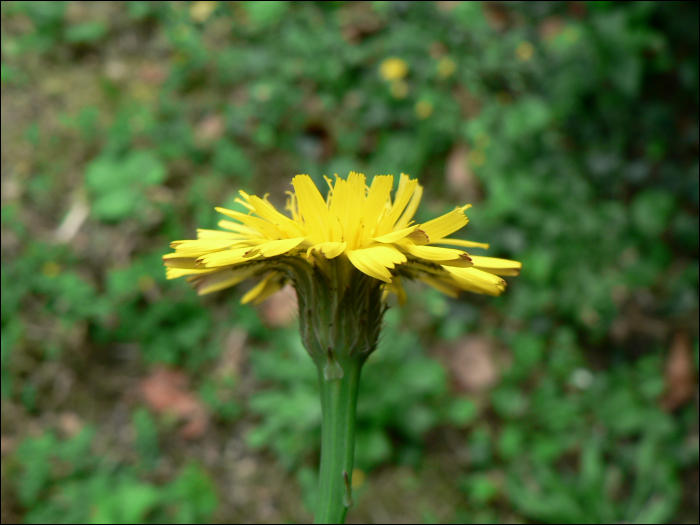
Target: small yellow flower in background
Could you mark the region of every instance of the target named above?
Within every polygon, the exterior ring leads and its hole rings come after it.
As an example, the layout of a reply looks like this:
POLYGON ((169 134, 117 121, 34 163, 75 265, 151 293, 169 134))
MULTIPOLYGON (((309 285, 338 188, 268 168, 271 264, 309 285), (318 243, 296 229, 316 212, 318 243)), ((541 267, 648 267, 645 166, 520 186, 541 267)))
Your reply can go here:
POLYGON ((426 119, 432 114, 433 110, 433 104, 426 100, 421 100, 416 104, 415 109, 417 116, 421 119, 426 119))
POLYGON ((363 470, 358 468, 353 469, 352 484, 352 488, 359 488, 364 484, 366 480, 366 476, 363 470))
POLYGON ((437 67, 438 75, 442 78, 448 78, 453 75, 456 70, 457 66, 454 60, 448 57, 443 57, 439 62, 437 67))
POLYGON ((480 150, 472 150, 469 154, 469 159, 473 165, 479 167, 484 165, 486 161, 486 156, 484 152, 480 150))
POLYGON ((291 180, 295 192, 289 192, 286 209, 291 216, 282 215, 267 200, 241 191, 236 201, 250 211, 246 213, 220 208, 215 209, 228 218, 217 223, 222 230, 198 229, 198 240, 183 240, 170 243, 175 252, 163 256, 169 280, 185 276, 200 295, 224 289, 251 277, 262 276, 262 280, 242 298, 242 302, 260 303, 284 286, 291 278, 286 266, 310 266, 324 272, 345 271, 349 283, 355 270, 373 278, 387 292, 395 293, 402 303, 406 297, 401 278, 421 280, 448 295, 455 297, 462 290, 497 296, 505 290, 506 283, 500 276, 518 275, 522 264, 515 261, 467 254, 462 248, 489 248, 485 244, 448 237, 467 224, 466 205, 425 223, 417 224, 412 220, 424 191, 416 179, 401 174, 397 191, 392 200, 393 175, 376 176, 368 188, 363 174, 351 172, 347 179, 326 180, 330 189, 325 200, 309 175, 298 175, 291 180), (338 265, 330 264, 336 258, 338 265))
POLYGON ((41 273, 46 277, 52 278, 58 276, 61 271, 61 267, 56 262, 50 261, 44 264, 41 269, 41 273))
POLYGON ((146 293, 153 289, 156 285, 155 279, 149 275, 141 275, 137 281, 138 288, 144 293, 146 293))
POLYGON ((273 88, 267 84, 260 84, 254 87, 253 93, 254 91, 254 96, 258 101, 263 102, 268 101, 271 97, 273 92, 273 88))
POLYGON ((527 41, 522 41, 517 47, 515 52, 516 56, 520 61, 525 62, 529 61, 533 57, 534 53, 534 47, 531 43, 527 41))
POLYGON ((408 73, 408 64, 402 59, 394 57, 386 58, 380 65, 379 70, 380 76, 387 81, 402 80, 408 73))
POLYGON ((218 3, 217 1, 206 1, 196 1, 191 4, 190 9, 190 15, 193 20, 197 22, 201 23, 205 21, 209 18, 216 8, 218 3))
POLYGON ((475 144, 476 148, 482 150, 489 146, 490 140, 490 136, 485 132, 479 132, 475 138, 475 144))
POLYGON ((496 95, 495 97, 498 103, 505 106, 505 105, 509 105, 513 101, 512 97, 509 92, 503 91, 499 91, 496 95))
POLYGON ((404 81, 398 80, 392 82, 390 90, 393 97, 397 99, 403 99, 407 96, 408 92, 408 84, 404 81))

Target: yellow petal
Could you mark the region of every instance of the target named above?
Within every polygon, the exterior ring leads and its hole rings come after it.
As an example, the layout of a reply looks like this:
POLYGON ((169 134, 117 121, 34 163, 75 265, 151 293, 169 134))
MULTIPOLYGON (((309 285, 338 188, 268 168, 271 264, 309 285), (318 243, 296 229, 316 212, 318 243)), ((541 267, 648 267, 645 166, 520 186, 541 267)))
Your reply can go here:
POLYGON ((300 238, 277 240, 268 242, 260 245, 256 248, 262 256, 269 257, 280 255, 296 247, 307 239, 305 236, 300 238))
POLYGON ((283 287, 285 279, 283 274, 279 272, 271 272, 253 288, 245 294, 241 300, 241 304, 246 304, 251 301, 256 305, 261 303, 273 294, 278 291, 283 287))
POLYGON ((168 267, 166 270, 166 278, 169 280, 179 278, 185 276, 198 275, 202 275, 208 273, 216 272, 218 269, 189 269, 168 267))
POLYGON ((274 224, 284 231, 289 237, 299 237, 307 235, 301 225, 277 211, 272 204, 256 196, 250 196, 249 201, 254 208, 256 214, 262 218, 274 224))
POLYGON ((456 284, 454 280, 444 279, 425 274, 421 274, 418 278, 424 282, 425 282, 442 293, 454 298, 458 297, 459 293, 461 289, 456 284))
POLYGON ((407 239, 411 240, 414 245, 418 245, 420 246, 424 245, 429 244, 429 238, 425 231, 419 228, 418 228, 413 232, 407 236, 407 239))
POLYGON ((199 240, 206 239, 243 239, 248 237, 238 233, 234 233, 230 231, 215 230, 207 229, 197 229, 197 236, 199 240))
POLYGON ((201 257, 197 260, 200 266, 204 266, 206 268, 221 267, 239 264, 250 260, 251 259, 244 256, 254 248, 247 246, 242 248, 238 248, 230 250, 226 250, 205 255, 201 257))
POLYGON ((366 274, 383 281, 389 283, 391 282, 391 274, 387 268, 394 268, 396 264, 401 264, 406 262, 406 256, 390 245, 375 245, 366 248, 349 251, 347 255, 353 265, 359 270, 366 274))
POLYGON ((401 174, 398 188, 396 193, 394 202, 389 213, 382 218, 379 229, 381 233, 391 231, 412 197, 418 185, 417 179, 411 180, 407 174, 401 174))
POLYGON ((327 242, 315 245, 309 248, 307 252, 307 259, 310 255, 312 251, 317 251, 324 255, 328 259, 332 259, 338 256, 344 252, 346 248, 347 244, 346 242, 339 242, 327 242))
POLYGON ((415 231, 418 226, 414 225, 409 227, 386 234, 372 239, 374 241, 382 243, 393 243, 397 241, 406 237, 415 231))
MULTIPOLYGON (((410 243, 399 244, 401 249, 414 256, 431 261, 439 261, 442 265, 443 261, 457 260, 470 261, 468 254, 461 250, 431 246, 416 246, 410 243)), ((471 262, 468 266, 472 266, 471 262)))
POLYGON ((195 269, 197 256, 189 257, 183 257, 179 254, 175 253, 170 253, 162 256, 164 266, 168 267, 188 269, 195 269))
POLYGON ((474 247, 480 248, 487 249, 489 248, 489 244, 457 239, 441 239, 437 241, 436 240, 435 244, 441 244, 457 246, 465 247, 469 248, 474 247))
POLYGON ((374 177, 372 184, 362 209, 362 218, 363 224, 362 239, 361 243, 364 244, 369 240, 376 228, 380 216, 385 209, 393 184, 393 176, 389 175, 379 175, 374 177))
POLYGON ((383 285, 385 293, 384 300, 388 293, 394 293, 397 297, 398 301, 400 305, 404 305, 407 300, 407 295, 405 290, 401 282, 401 277, 395 276, 392 283, 387 283, 383 285))
POLYGON ((472 260, 475 268, 497 275, 504 276, 512 276, 519 275, 522 264, 521 262, 504 259, 478 256, 472 256, 472 260))
POLYGON ((469 222, 463 211, 469 207, 468 205, 456 209, 442 216, 427 222, 420 225, 420 229, 426 233, 431 243, 436 243, 441 239, 465 226, 469 222))
POLYGON ((237 268, 233 269, 227 268, 203 275, 195 275, 188 278, 191 283, 199 295, 211 293, 237 284, 250 277, 260 270, 260 265, 253 265, 242 268, 237 268))
POLYGON ((335 216, 341 227, 342 231, 342 237, 334 240, 343 240, 347 242, 349 248, 354 249, 358 247, 358 235, 361 214, 365 197, 365 179, 364 175, 355 172, 351 172, 346 180, 338 179, 335 184, 330 209, 330 215, 331 219, 335 216))
POLYGON ((253 237, 260 237, 261 233, 256 230, 245 225, 230 221, 226 220, 221 220, 217 223, 219 227, 239 233, 246 236, 253 237))
POLYGON ((422 197, 423 187, 417 184, 408 204, 402 215, 394 225, 392 229, 400 229, 408 226, 416 211, 422 197))
POLYGON ((260 232, 261 236, 266 237, 271 240, 274 239, 281 239, 285 236, 279 227, 263 219, 239 212, 218 207, 215 207, 216 211, 235 219, 247 226, 251 229, 260 232))
POLYGON ((452 275, 458 285, 464 289, 492 295, 500 295, 505 289, 505 281, 494 275, 474 268, 462 268, 444 267, 445 270, 452 275))
POLYGON ((308 175, 296 175, 292 181, 298 202, 299 211, 309 232, 314 238, 315 242, 323 242, 329 240, 328 229, 329 218, 327 206, 317 187, 308 175))
POLYGON ((245 243, 247 240, 215 239, 199 239, 201 240, 177 241, 175 247, 176 252, 179 256, 194 255, 201 255, 212 252, 223 250, 235 245, 245 243))
POLYGON ((234 203, 235 202, 241 205, 247 209, 251 212, 253 212, 254 208, 247 200, 249 197, 246 193, 239 189, 239 193, 245 196, 246 200, 241 199, 239 198, 234 199, 234 203))
MULTIPOLYGON (((335 182, 333 194, 329 208, 329 216, 331 221, 339 223, 341 230, 341 235, 346 234, 351 205, 350 200, 350 188, 347 181, 339 178, 335 182)), ((355 205, 359 208, 359 204, 355 205)))

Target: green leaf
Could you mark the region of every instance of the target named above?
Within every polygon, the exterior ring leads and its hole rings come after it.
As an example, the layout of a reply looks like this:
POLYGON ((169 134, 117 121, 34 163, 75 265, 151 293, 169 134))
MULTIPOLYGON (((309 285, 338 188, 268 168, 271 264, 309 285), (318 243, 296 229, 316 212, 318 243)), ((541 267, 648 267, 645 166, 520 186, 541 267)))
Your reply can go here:
POLYGON ((655 237, 661 234, 667 227, 672 214, 675 208, 675 201, 672 195, 660 190, 648 190, 637 195, 632 203, 632 216, 639 231, 649 237, 655 237))
POLYGON ((92 207, 92 211, 98 219, 108 222, 116 222, 126 218, 134 213, 139 205, 141 195, 136 188, 127 188, 118 189, 105 194, 96 199, 92 207))
POLYGON ((108 28, 106 24, 100 21, 93 21, 71 26, 65 30, 65 40, 70 43, 75 44, 93 43, 103 38, 107 34, 108 28))

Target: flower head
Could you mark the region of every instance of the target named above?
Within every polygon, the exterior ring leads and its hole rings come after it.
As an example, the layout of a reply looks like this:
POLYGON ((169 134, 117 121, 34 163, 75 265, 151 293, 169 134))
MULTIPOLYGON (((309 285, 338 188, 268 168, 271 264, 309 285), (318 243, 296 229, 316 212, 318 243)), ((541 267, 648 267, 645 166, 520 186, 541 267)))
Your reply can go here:
POLYGON ((366 276, 386 293, 394 292, 402 303, 405 298, 401 278, 418 279, 451 296, 456 296, 462 290, 498 296, 505 290, 506 283, 500 276, 518 275, 521 266, 520 262, 468 254, 463 248, 489 248, 486 244, 450 238, 452 234, 467 224, 466 205, 425 223, 417 224, 412 220, 422 196, 422 188, 417 181, 402 173, 395 196, 391 197, 393 179, 392 175, 376 176, 368 188, 364 175, 352 171, 347 179, 326 180, 330 188, 325 200, 308 174, 294 177, 286 206, 289 216, 280 213, 267 199, 241 192, 237 202, 248 209, 249 213, 215 208, 228 218, 219 222, 220 230, 199 229, 197 240, 174 241, 171 245, 175 252, 163 256, 168 278, 186 277, 202 295, 235 285, 250 277, 262 275, 263 279, 243 297, 242 302, 262 302, 290 280, 298 287, 299 274, 311 268, 324 274, 349 283, 358 272, 366 276))
POLYGON ((393 81, 403 79, 408 73, 408 64, 402 59, 395 57, 391 57, 386 59, 380 64, 379 71, 381 77, 387 81, 393 81))

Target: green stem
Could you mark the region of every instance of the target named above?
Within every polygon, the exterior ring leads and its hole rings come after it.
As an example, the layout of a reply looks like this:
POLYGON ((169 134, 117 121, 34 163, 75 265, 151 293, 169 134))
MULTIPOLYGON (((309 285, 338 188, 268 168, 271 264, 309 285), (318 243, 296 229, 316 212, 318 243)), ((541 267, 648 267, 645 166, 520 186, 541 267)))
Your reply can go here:
MULTIPOLYGON (((318 501, 315 524, 343 524, 348 509, 352 504, 351 488, 354 454, 354 440, 356 405, 361 369, 364 359, 343 359, 341 377, 328 379, 329 364, 318 366, 322 406, 322 443, 318 501)), ((336 360, 333 352, 329 350, 328 362, 336 360)))

